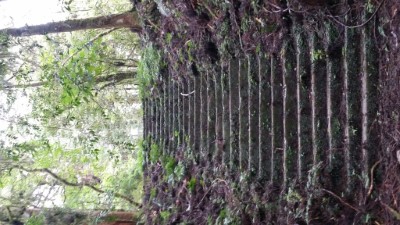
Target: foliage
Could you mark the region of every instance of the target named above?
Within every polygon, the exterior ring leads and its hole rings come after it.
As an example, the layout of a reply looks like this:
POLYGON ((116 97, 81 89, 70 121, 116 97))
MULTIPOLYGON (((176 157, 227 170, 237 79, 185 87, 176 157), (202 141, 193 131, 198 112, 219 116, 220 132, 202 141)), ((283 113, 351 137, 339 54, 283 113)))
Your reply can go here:
MULTIPOLYGON (((130 31, 116 30, 100 31, 96 30, 66 34, 49 35, 44 37, 8 40, 20 53, 6 60, 0 59, 0 69, 4 69, 2 97, 9 93, 27 98, 29 102, 27 107, 17 105, 18 98, 8 98, 0 108, 0 119, 7 120, 8 130, 2 130, 0 145, 0 206, 16 205, 21 208, 30 207, 43 207, 47 204, 54 204, 65 209, 94 210, 102 210, 106 212, 117 209, 133 210, 137 207, 126 200, 131 199, 135 202, 140 202, 142 193, 142 167, 143 155, 142 142, 139 138, 142 126, 142 112, 134 78, 138 59, 137 49, 138 37, 130 31), (62 189, 62 201, 58 204, 52 196, 44 196, 47 189, 51 190, 62 189), (132 73, 131 77, 119 79, 118 74, 132 73), (87 177, 93 178, 90 184, 83 183, 87 177), (24 111, 24 113, 12 115, 16 111, 24 111), (102 191, 95 191, 90 186, 102 191)), ((108 14, 113 10, 127 11, 127 1, 115 0, 113 1, 88 1, 87 5, 94 8, 93 15, 108 14), (118 9, 112 5, 118 5, 118 9)), ((64 10, 76 12, 86 4, 76 5, 69 0, 64 10)), ((36 216, 29 219, 26 224, 42 224, 42 217, 36 216)), ((0 43, 0 54, 6 48, 0 43)))
POLYGON ((188 188, 190 192, 193 192, 195 189, 197 181, 195 177, 192 177, 188 183, 188 188))
POLYGON ((166 221, 164 222, 168 221, 169 217, 170 219, 171 213, 168 211, 162 211, 161 210, 160 215, 163 221, 166 221))
MULTIPOLYGON (((95 83, 95 78, 102 75, 106 68, 105 64, 100 61, 106 51, 106 47, 101 45, 101 38, 92 43, 91 48, 79 47, 83 50, 76 49, 76 47, 69 51, 75 52, 80 51, 74 56, 61 59, 56 57, 52 57, 54 54, 43 53, 41 68, 45 69, 41 79, 50 82, 55 79, 60 82, 61 86, 60 100, 63 106, 78 105, 82 99, 88 102, 90 97, 92 97, 92 90, 95 83)), ((58 53, 63 56, 62 52, 58 53)), ((48 85, 52 87, 52 84, 48 85)))
POLYGON ((160 156, 161 156, 158 145, 154 143, 151 144, 150 153, 150 162, 154 164, 155 163, 156 163, 158 159, 159 161, 160 156))
POLYGON ((147 44, 149 45, 145 46, 141 53, 141 58, 140 62, 138 66, 137 78, 139 85, 139 91, 142 98, 148 97, 150 93, 149 91, 152 87, 153 83, 159 76, 160 70, 162 66, 161 63, 161 57, 160 52, 151 44, 147 44))
POLYGON ((7 35, 3 34, 0 33, 0 76, 4 76, 5 72, 6 74, 7 67, 6 63, 4 59, 8 54, 9 41, 9 37, 7 35))
MULTIPOLYGON (((102 182, 98 184, 100 189, 107 190, 105 194, 100 195, 88 188, 78 188, 68 185, 64 190, 65 195, 64 200, 64 205, 70 208, 93 209, 103 206, 107 208, 111 201, 114 207, 132 207, 123 200, 115 198, 112 193, 119 193, 127 196, 131 196, 139 202, 141 197, 141 184, 142 180, 141 161, 141 157, 136 158, 135 154, 126 157, 126 160, 134 163, 116 163, 108 164, 109 156, 103 152, 98 153, 98 155, 86 154, 80 149, 64 149, 59 145, 47 145, 46 147, 38 146, 33 153, 27 152, 19 155, 19 162, 12 163, 8 168, 16 168, 11 170, 2 170, 1 179, 1 186, 8 188, 14 192, 21 193, 28 198, 33 195, 35 189, 41 185, 46 184, 50 185, 54 187, 60 184, 60 180, 55 179, 47 173, 30 172, 29 169, 40 168, 46 168, 54 172, 63 179, 71 183, 81 184, 78 178, 90 175, 99 176, 102 182), (20 160, 31 158, 33 163, 28 163, 20 160), (20 165, 23 169, 18 169, 20 165), (59 165, 63 165, 61 169, 59 165)), ((31 143, 32 146, 38 143, 31 143)))
POLYGON ((45 219, 43 215, 36 215, 38 216, 33 216, 28 219, 25 224, 28 225, 40 225, 44 224, 45 220, 45 219))

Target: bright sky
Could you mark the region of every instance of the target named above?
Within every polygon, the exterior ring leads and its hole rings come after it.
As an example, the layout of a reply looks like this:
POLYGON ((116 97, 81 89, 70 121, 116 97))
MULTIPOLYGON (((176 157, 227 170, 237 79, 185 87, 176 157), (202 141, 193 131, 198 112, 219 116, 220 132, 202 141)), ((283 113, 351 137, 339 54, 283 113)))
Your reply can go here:
MULTIPOLYGON (((21 27, 27 25, 32 25, 46 23, 53 21, 57 21, 65 19, 67 17, 67 13, 62 12, 61 0, 2 0, 0 3, 0 29, 12 27, 21 27)), ((20 96, 22 93, 18 93, 17 99, 13 105, 13 109, 9 112, 10 116, 21 116, 25 115, 31 111, 29 101, 26 96, 20 96)), ((4 130, 6 130, 10 123, 1 119, 0 117, 0 139, 5 138, 4 130)), ((0 93, 0 103, 3 107, 6 103, 6 96, 4 93, 0 93)))
POLYGON ((11 27, 21 27, 27 25, 32 25, 45 23, 53 21, 57 21, 61 20, 67 16, 67 13, 62 12, 61 0, 2 0, 0 3, 0 28, 11 27))

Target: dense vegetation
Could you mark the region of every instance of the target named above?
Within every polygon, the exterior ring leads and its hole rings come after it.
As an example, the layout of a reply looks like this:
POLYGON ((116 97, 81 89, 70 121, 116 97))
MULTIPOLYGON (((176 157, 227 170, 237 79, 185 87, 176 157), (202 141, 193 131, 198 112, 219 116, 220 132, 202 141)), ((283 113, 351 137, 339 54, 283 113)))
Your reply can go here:
POLYGON ((0 31, 0 221, 17 224, 78 224, 121 219, 124 215, 133 224, 141 213, 142 223, 153 224, 395 224, 400 220, 399 195, 399 93, 399 3, 393 0, 333 1, 308 0, 278 1, 238 0, 133 0, 129 2, 121 0, 102 0, 80 1, 60 0, 69 17, 64 21, 0 31))
MULTIPOLYGON (((1 34, 1 51, 0 122, 1 126, 0 157, 0 221, 24 221, 28 224, 66 224, 65 217, 57 216, 61 213, 69 215, 69 221, 96 221, 113 211, 137 211, 141 201, 142 183, 142 149, 141 145, 142 115, 141 104, 137 84, 138 63, 140 56, 138 49, 140 44, 137 35, 129 30, 110 28, 101 30, 89 30, 38 36, 14 38, 1 34), (50 222, 56 217, 59 222, 50 222)), ((64 11, 68 12, 71 18, 106 15, 128 11, 132 8, 128 1, 63 1, 64 11)))

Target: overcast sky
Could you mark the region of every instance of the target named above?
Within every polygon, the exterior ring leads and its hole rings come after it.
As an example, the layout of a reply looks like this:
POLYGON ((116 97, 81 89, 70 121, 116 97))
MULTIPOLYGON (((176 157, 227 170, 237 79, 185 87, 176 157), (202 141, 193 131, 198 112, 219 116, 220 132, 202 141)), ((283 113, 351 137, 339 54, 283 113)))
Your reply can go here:
POLYGON ((61 20, 66 17, 67 14, 62 12, 62 8, 59 0, 4 0, 0 2, 0 28, 11 27, 21 27, 27 25, 31 25, 40 24, 53 21, 57 21, 61 20))

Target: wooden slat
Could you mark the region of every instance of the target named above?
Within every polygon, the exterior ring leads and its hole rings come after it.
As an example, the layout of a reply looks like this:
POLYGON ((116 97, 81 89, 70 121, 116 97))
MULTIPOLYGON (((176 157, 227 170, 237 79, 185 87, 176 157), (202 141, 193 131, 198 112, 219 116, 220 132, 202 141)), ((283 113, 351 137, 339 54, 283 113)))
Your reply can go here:
POLYGON ((283 120, 282 93, 282 83, 281 66, 277 56, 273 55, 271 58, 271 96, 271 147, 271 182, 277 186, 281 185, 283 181, 283 142, 283 120))
POLYGON ((359 57, 358 53, 360 51, 358 38, 358 34, 356 30, 347 28, 344 33, 345 38, 344 49, 344 86, 345 120, 344 128, 345 130, 345 135, 344 139, 345 143, 345 158, 347 170, 347 192, 350 196, 354 190, 359 187, 360 183, 353 174, 360 174, 360 170, 361 144, 361 92, 360 88, 361 84, 359 57))
POLYGON ((229 109, 230 131, 230 167, 233 172, 237 172, 237 170, 239 163, 239 64, 238 60, 234 59, 229 64, 229 103, 230 101, 229 109))
POLYGON ((164 91, 165 91, 163 83, 162 82, 159 86, 159 94, 158 92, 159 98, 159 136, 159 140, 158 144, 162 152, 164 149, 164 141, 165 133, 164 135, 165 120, 165 116, 164 118, 165 112, 165 106, 164 91))
POLYGON ((194 115, 192 122, 193 121, 191 128, 192 129, 191 134, 191 138, 194 140, 193 149, 195 153, 195 158, 197 163, 199 163, 200 158, 201 140, 201 131, 202 127, 201 120, 202 109, 201 98, 201 78, 199 77, 193 77, 192 80, 192 85, 194 92, 194 97, 193 101, 191 105, 191 114, 194 115))
POLYGON ((311 101, 310 103, 311 80, 310 67, 311 61, 309 57, 309 51, 307 39, 301 31, 298 26, 294 25, 296 52, 296 87, 297 109, 297 135, 298 133, 297 142, 298 151, 297 160, 297 176, 301 184, 306 184, 308 173, 312 167, 313 156, 312 152, 311 123, 311 101))
POLYGON ((164 117, 163 115, 164 119, 163 144, 163 152, 165 155, 168 151, 169 131, 170 122, 169 117, 169 88, 168 84, 169 84, 168 80, 170 79, 166 75, 163 81, 163 94, 164 100, 163 104, 164 112, 163 111, 164 117))
POLYGON ((214 161, 215 160, 218 166, 224 163, 223 157, 224 145, 223 128, 224 124, 223 117, 223 109, 224 101, 223 103, 222 82, 221 83, 223 71, 222 73, 222 68, 219 68, 216 72, 214 76, 215 80, 214 86, 215 98, 215 147, 214 161))
POLYGON ((259 133, 258 135, 259 129, 259 110, 260 112, 259 105, 259 77, 257 65, 257 59, 255 55, 247 57, 248 69, 248 124, 248 140, 249 140, 248 144, 249 152, 248 157, 249 155, 248 162, 248 169, 251 175, 257 175, 259 168, 259 133))
MULTIPOLYGON (((203 160, 207 158, 208 150, 207 136, 208 116, 208 101, 207 88, 208 76, 202 76, 201 79, 201 92, 200 90, 201 96, 201 103, 200 118, 201 130, 200 137, 201 143, 200 152, 200 156, 203 160)), ((203 162, 208 164, 208 161, 203 162)))
POLYGON ((343 80, 341 74, 341 68, 343 64, 342 54, 342 50, 341 46, 333 47, 338 37, 339 31, 331 24, 326 24, 326 36, 325 52, 327 53, 326 58, 326 68, 327 78, 326 82, 327 122, 327 136, 328 154, 327 158, 330 169, 330 186, 334 187, 338 194, 339 193, 345 191, 345 187, 341 184, 346 183, 344 162, 346 161, 343 152, 343 141, 344 137, 343 130, 344 128, 341 122, 343 119, 341 105, 343 89, 343 80))
POLYGON ((222 66, 221 71, 222 71, 221 78, 221 90, 223 106, 222 111, 222 118, 223 128, 222 132, 223 146, 223 156, 224 164, 228 166, 229 168, 230 164, 230 151, 231 153, 230 144, 230 117, 229 119, 230 112, 230 108, 229 110, 230 105, 229 96, 230 98, 229 79, 229 65, 225 66, 222 66))
POLYGON ((298 149, 297 134, 297 122, 298 118, 297 109, 296 81, 295 62, 296 64, 294 47, 289 40, 285 45, 283 52, 281 62, 282 60, 282 72, 283 94, 283 158, 284 162, 283 167, 283 180, 286 187, 290 180, 294 180, 296 176, 296 172, 298 171, 297 164, 298 149))
POLYGON ((248 129, 249 125, 248 114, 248 61, 244 59, 239 61, 239 149, 240 171, 244 172, 248 169, 249 149, 248 143, 249 138, 248 133, 249 133, 248 129))
POLYGON ((168 109, 169 107, 168 114, 169 120, 168 133, 168 137, 167 135, 168 141, 168 149, 167 147, 168 155, 169 153, 170 155, 174 148, 173 140, 174 130, 174 125, 173 121, 174 121, 173 117, 174 113, 173 108, 173 82, 171 78, 169 78, 168 81, 168 109))
POLYGON ((272 176, 271 175, 271 144, 271 91, 270 93, 271 85, 271 81, 270 74, 271 76, 270 63, 271 62, 270 58, 262 55, 258 57, 258 62, 259 90, 259 100, 258 104, 259 110, 259 129, 258 133, 259 137, 259 157, 259 178, 263 181, 272 176))
POLYGON ((215 89, 215 73, 213 70, 209 70, 207 74, 207 102, 208 100, 207 108, 207 136, 206 140, 207 144, 207 157, 208 163, 209 163, 213 164, 214 162, 213 158, 215 154, 215 148, 216 138, 215 129, 216 123, 215 125, 216 117, 216 105, 215 98, 216 100, 215 89))
POLYGON ((190 91, 189 92, 190 86, 189 81, 189 77, 183 77, 182 80, 181 84, 182 88, 181 90, 182 106, 181 111, 182 109, 182 119, 181 124, 183 135, 183 141, 187 147, 191 147, 192 140, 190 140, 190 136, 188 126, 189 128, 190 121, 189 119, 191 115, 190 114, 190 101, 193 97, 192 95, 186 96, 190 91))
POLYGON ((313 167, 316 168, 314 176, 318 176, 320 171, 318 167, 321 161, 326 159, 327 139, 326 105, 326 76, 320 76, 326 73, 325 68, 326 70, 325 62, 323 54, 323 48, 315 33, 310 33, 310 47, 311 69, 311 96, 312 136, 313 162, 313 167))

